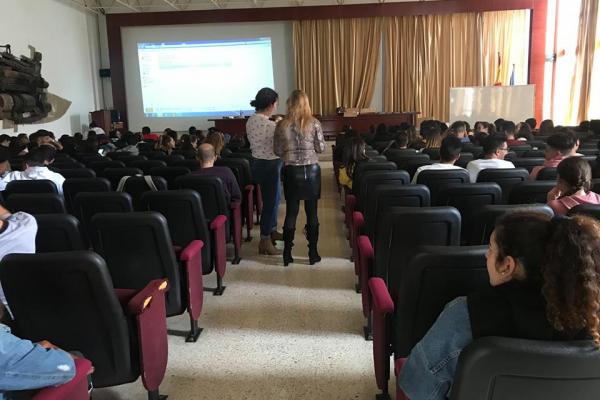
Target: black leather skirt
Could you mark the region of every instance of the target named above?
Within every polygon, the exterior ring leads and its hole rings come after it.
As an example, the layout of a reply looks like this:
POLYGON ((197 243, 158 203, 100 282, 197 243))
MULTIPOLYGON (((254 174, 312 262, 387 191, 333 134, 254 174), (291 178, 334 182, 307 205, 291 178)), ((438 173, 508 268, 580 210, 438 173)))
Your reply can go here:
POLYGON ((283 169, 283 179, 284 191, 286 199, 309 200, 319 199, 321 194, 321 170, 319 164, 310 164, 312 165, 298 166, 287 165, 283 169))

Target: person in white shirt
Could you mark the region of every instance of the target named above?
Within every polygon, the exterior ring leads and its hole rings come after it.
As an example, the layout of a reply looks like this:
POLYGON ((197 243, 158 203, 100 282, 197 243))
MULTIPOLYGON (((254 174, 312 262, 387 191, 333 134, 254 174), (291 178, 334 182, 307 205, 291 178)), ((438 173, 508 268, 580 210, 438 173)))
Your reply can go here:
POLYGON ((467 165, 467 169, 470 175, 471 182, 475 183, 480 172, 485 169, 506 169, 515 168, 514 163, 504 160, 504 158, 508 151, 507 140, 506 136, 502 134, 493 134, 485 138, 483 142, 483 158, 469 162, 467 165))
POLYGON ((106 132, 94 122, 91 122, 89 125, 89 130, 87 131, 84 130, 83 135, 83 139, 86 140, 88 135, 89 131, 93 131, 97 134, 95 135, 106 135, 106 132))
POLYGON ((280 181, 282 161, 274 152, 273 138, 277 123, 270 119, 277 108, 278 94, 271 88, 261 88, 250 104, 256 109, 256 113, 249 118, 246 125, 246 132, 253 158, 252 169, 254 180, 260 185, 263 198, 263 211, 260 222, 260 231, 261 239, 259 245, 259 254, 272 255, 281 255, 280 251, 274 247, 272 241, 284 239, 277 229, 277 217, 281 194, 280 181))
MULTIPOLYGON (((37 223, 34 217, 24 212, 18 212, 12 215, 5 207, 0 206, 0 261, 5 256, 12 253, 31 254, 36 253, 35 240, 37 232, 37 223)), ((5 296, 0 284, 0 301, 7 307, 5 296)))
POLYGON ((430 165, 426 165, 418 168, 412 180, 412 184, 417 183, 418 176, 422 171, 429 170, 439 170, 464 169, 453 164, 459 159, 462 148, 462 143, 461 139, 455 136, 448 136, 442 140, 440 150, 440 161, 430 165))
POLYGON ((7 184, 12 181, 19 180, 41 180, 46 179, 54 182, 60 195, 63 195, 63 185, 65 178, 60 174, 49 170, 48 165, 54 161, 56 150, 52 145, 42 145, 29 152, 25 162, 26 166, 25 171, 13 171, 9 173, 0 180, 0 190, 5 190, 7 184))

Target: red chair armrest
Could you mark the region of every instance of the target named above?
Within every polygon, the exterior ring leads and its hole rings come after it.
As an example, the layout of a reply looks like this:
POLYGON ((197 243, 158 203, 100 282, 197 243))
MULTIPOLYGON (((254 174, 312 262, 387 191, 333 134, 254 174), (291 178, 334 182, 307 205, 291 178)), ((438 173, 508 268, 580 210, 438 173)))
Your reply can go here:
POLYGON ((363 314, 365 318, 369 318, 371 310, 371 295, 369 287, 369 280, 371 277, 371 267, 374 255, 373 248, 369 239, 367 236, 362 235, 357 238, 357 252, 356 263, 358 263, 358 273, 361 292, 363 314))
POLYGON ((70 381, 62 385, 58 386, 45 388, 41 390, 33 396, 32 400, 62 400, 66 399, 73 400, 89 400, 90 397, 88 391, 88 381, 87 376, 91 374, 92 370, 92 362, 83 358, 74 360, 76 371, 74 378, 70 381))
POLYGON ((188 311, 193 319, 198 319, 201 313, 203 304, 203 282, 202 259, 202 249, 204 245, 203 241, 199 240, 193 240, 184 248, 180 254, 179 259, 183 264, 186 278, 188 293, 187 297, 188 301, 188 311))
POLYGON ((354 212, 357 200, 356 196, 352 194, 346 194, 345 199, 345 223, 348 228, 350 228, 352 221, 351 222, 352 217, 352 213, 354 212))
POLYGON ((390 373, 390 365, 389 360, 391 353, 388 333, 387 316, 394 312, 394 304, 390 296, 385 282, 380 278, 371 278, 369 281, 369 286, 373 300, 372 330, 373 338, 373 355, 375 372, 377 385, 382 391, 386 392, 390 373))
POLYGON ((142 380, 145 388, 149 391, 158 390, 165 374, 168 357, 168 349, 166 319, 165 292, 168 288, 166 279, 152 280, 148 285, 137 293, 128 303, 127 310, 136 317, 137 326, 142 380))
POLYGON ((230 204, 230 208, 231 210, 240 209, 241 207, 241 201, 231 201, 230 204))
POLYGON ((225 274, 227 261, 226 256, 226 241, 227 241, 225 228, 225 224, 227 220, 227 217, 223 215, 219 215, 210 222, 210 228, 212 232, 212 240, 214 265, 218 275, 222 278, 225 274))

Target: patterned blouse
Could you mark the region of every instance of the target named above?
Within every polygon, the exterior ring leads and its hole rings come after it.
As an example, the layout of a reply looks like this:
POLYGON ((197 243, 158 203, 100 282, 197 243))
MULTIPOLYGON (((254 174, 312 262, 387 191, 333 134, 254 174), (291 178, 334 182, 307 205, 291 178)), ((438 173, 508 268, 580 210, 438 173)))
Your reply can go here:
POLYGON ((321 125, 317 119, 312 119, 310 128, 307 134, 300 133, 294 123, 284 128, 279 124, 276 129, 274 137, 274 152, 281 157, 285 165, 292 165, 296 166, 309 165, 318 163, 318 158, 317 153, 322 153, 325 148, 325 144, 324 137, 321 125))
POLYGON ((256 113, 249 118, 246 125, 246 129, 247 135, 250 145, 252 156, 257 159, 270 160, 278 159, 279 157, 273 153, 273 138, 276 126, 276 122, 272 121, 266 116, 263 114, 256 113))

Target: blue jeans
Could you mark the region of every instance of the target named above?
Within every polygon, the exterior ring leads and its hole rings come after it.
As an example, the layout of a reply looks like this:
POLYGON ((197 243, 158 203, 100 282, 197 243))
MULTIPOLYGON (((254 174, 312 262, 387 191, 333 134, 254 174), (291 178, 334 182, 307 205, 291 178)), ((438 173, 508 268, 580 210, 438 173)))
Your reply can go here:
POLYGON ((260 221, 260 231, 261 239, 265 239, 270 238, 271 232, 275 231, 277 227, 277 222, 278 212, 281 195, 281 175, 282 161, 279 159, 272 160, 254 159, 252 165, 254 182, 261 186, 263 201, 263 210, 260 221))

